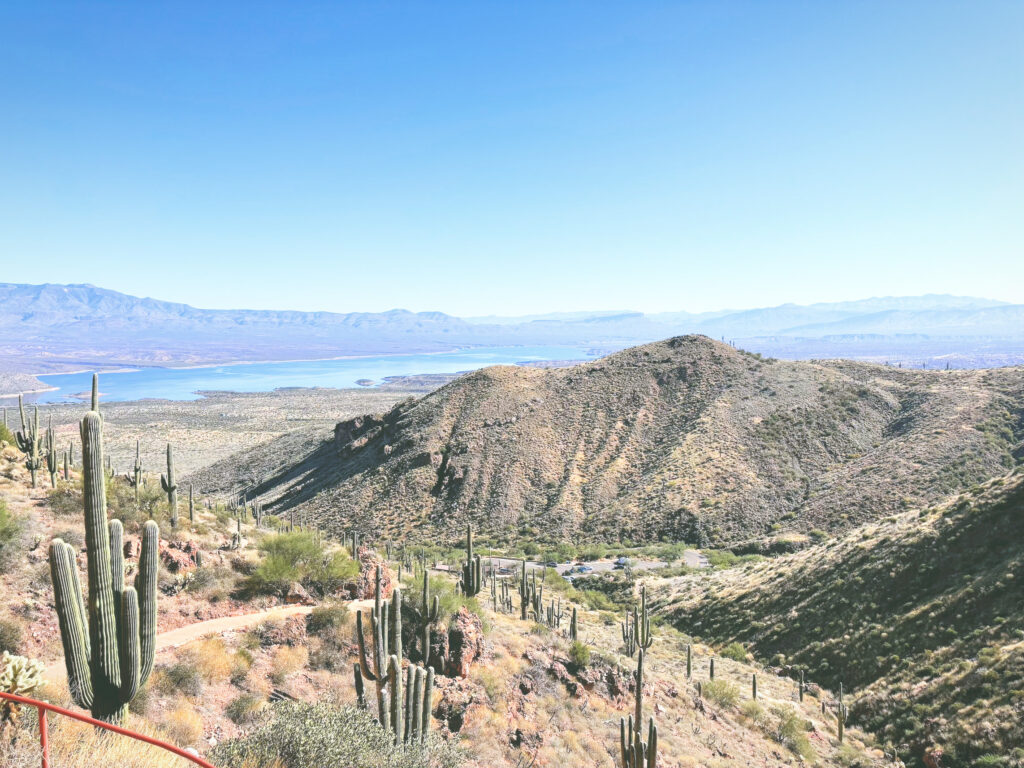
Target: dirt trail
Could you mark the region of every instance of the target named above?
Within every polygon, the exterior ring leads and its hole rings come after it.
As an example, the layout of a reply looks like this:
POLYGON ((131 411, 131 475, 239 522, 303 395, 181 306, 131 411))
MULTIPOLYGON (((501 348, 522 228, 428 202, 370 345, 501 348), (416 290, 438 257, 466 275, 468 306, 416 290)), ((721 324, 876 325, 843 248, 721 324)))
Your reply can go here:
MULTIPOLYGON (((221 617, 181 627, 158 634, 156 638, 155 652, 173 649, 207 636, 250 627, 269 619, 282 619, 298 615, 308 615, 316 606, 282 606, 259 612, 221 617)), ((63 681, 66 676, 66 667, 63 659, 58 659, 47 666, 44 676, 47 682, 54 683, 63 681)), ((354 612, 358 610, 371 608, 375 603, 372 599, 352 601, 348 603, 349 611, 354 612)))

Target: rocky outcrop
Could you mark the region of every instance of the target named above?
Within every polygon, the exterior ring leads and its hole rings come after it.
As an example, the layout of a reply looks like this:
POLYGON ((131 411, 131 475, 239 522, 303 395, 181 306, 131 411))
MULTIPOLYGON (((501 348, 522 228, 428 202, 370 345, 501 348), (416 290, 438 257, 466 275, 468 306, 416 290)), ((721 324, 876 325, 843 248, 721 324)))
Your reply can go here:
POLYGON ((358 547, 359 574, 356 581, 345 585, 343 589, 348 595, 350 599, 371 599, 375 597, 376 585, 376 570, 378 566, 382 566, 381 591, 381 599, 390 599, 397 580, 397 576, 377 552, 367 547, 358 547))
POLYGON ((449 624, 447 636, 447 654, 445 658, 445 675, 467 678, 472 663, 483 656, 484 648, 484 637, 482 623, 478 616, 462 606, 449 624))

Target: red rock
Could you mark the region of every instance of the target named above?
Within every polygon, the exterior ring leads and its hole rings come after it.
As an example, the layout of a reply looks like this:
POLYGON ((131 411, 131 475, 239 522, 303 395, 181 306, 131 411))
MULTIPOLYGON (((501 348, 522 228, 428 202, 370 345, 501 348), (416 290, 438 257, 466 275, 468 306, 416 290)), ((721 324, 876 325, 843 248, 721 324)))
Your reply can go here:
POLYGON ((446 661, 445 674, 464 678, 468 677, 471 665, 476 660, 482 657, 484 650, 484 640, 481 619, 462 605, 450 624, 448 634, 449 655, 446 661))
POLYGON ((303 587, 299 582, 292 582, 285 596, 285 603, 291 605, 315 605, 315 601, 303 587))
POLYGON ((171 573, 183 573, 194 568, 195 565, 191 555, 179 549, 170 547, 162 547, 160 550, 160 558, 164 564, 171 573))
POLYGON ((347 585, 346 589, 352 599, 370 599, 375 596, 376 586, 376 569, 378 565, 382 566, 381 599, 390 599, 394 585, 397 581, 396 575, 376 552, 366 547, 360 546, 358 552, 360 571, 357 581, 353 584, 347 585))

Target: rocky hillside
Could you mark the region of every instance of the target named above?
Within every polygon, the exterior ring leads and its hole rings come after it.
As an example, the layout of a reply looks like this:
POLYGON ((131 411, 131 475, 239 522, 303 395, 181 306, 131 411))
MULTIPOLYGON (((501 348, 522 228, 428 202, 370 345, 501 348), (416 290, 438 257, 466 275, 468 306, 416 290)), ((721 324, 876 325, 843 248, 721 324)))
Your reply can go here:
POLYGON ((1024 759, 1024 628, 1021 584, 1024 579, 1024 474, 1020 469, 934 507, 890 517, 798 553, 712 574, 685 576, 654 587, 655 609, 679 628, 711 642, 741 641, 772 662, 806 669, 809 677, 836 687, 840 681, 857 694, 850 718, 929 766, 1016 766, 1024 759), (1006 757, 1005 763, 984 756, 1006 757))
MULTIPOLYGON (((278 513, 299 507, 336 530, 353 526, 398 538, 427 526, 453 530, 467 523, 496 535, 549 539, 654 540, 663 537, 699 544, 732 544, 770 537, 769 546, 790 533, 840 529, 937 500, 1007 470, 1020 458, 1024 424, 1024 369, 978 371, 913 371, 849 362, 791 362, 763 359, 701 336, 687 336, 633 348, 592 363, 556 370, 496 367, 469 374, 419 400, 405 401, 386 413, 338 423, 334 440, 322 443, 266 476, 256 491, 273 500, 278 513)), ((236 468, 250 465, 243 454, 193 478, 205 492, 236 492, 249 486, 236 468)))

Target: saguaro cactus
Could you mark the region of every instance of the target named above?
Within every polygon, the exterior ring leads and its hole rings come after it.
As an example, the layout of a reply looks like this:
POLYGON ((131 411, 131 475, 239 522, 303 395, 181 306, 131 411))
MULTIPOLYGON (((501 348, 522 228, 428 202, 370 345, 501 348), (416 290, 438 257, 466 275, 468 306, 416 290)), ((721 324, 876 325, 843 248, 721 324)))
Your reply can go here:
POLYGON ((473 538, 471 526, 467 525, 467 558, 465 563, 462 568, 462 589, 465 596, 470 597, 476 596, 479 592, 482 584, 481 559, 479 555, 474 556, 473 549, 473 538))
POLYGON ((156 626, 158 526, 150 520, 144 526, 138 573, 133 587, 125 587, 122 524, 116 520, 107 522, 105 486, 102 451, 102 422, 97 412, 89 412, 81 421, 88 586, 88 620, 75 560, 77 550, 59 539, 54 539, 50 547, 50 566, 70 691, 77 706, 90 709, 93 718, 115 723, 123 720, 127 706, 147 680, 153 668, 156 626))
POLYGON ((620 719, 620 747, 622 768, 657 768, 657 730, 652 716, 649 720, 648 737, 646 743, 642 737, 642 714, 644 649, 640 648, 638 652, 637 668, 634 676, 635 682, 635 711, 627 719, 620 719))
POLYGON ((40 454, 41 440, 39 429, 39 420, 38 405, 34 409, 34 416, 32 421, 26 420, 23 399, 19 394, 19 410, 21 422, 21 429, 15 433, 16 442, 20 451, 26 455, 25 465, 31 474, 31 488, 37 488, 37 471, 42 468, 42 458, 40 454))
POLYGON ((569 637, 570 641, 574 642, 578 641, 578 630, 577 607, 573 605, 569 630, 569 637))
POLYGON ((51 488, 56 488, 57 475, 60 469, 58 455, 56 449, 54 435, 52 427, 48 427, 46 435, 46 466, 50 476, 51 484, 51 488))
POLYGON ((167 445, 167 475, 161 475, 161 485, 164 491, 167 495, 170 512, 170 520, 172 528, 177 528, 178 519, 177 508, 177 486, 175 482, 172 447, 169 442, 167 445))
POLYGON ((137 439, 136 446, 136 453, 133 471, 124 475, 127 482, 134 488, 134 492, 136 505, 140 504, 139 503, 140 488, 142 484, 142 476, 143 468, 140 451, 140 443, 137 439))
POLYGON ((431 627, 438 621, 440 610, 439 597, 435 595, 431 604, 429 590, 429 576, 428 571, 424 570, 423 579, 422 601, 420 611, 421 634, 420 641, 421 658, 423 666, 429 666, 431 647, 431 627))
POLYGON ((189 487, 189 520, 190 524, 194 524, 195 516, 194 488, 194 486, 190 482, 189 487))

